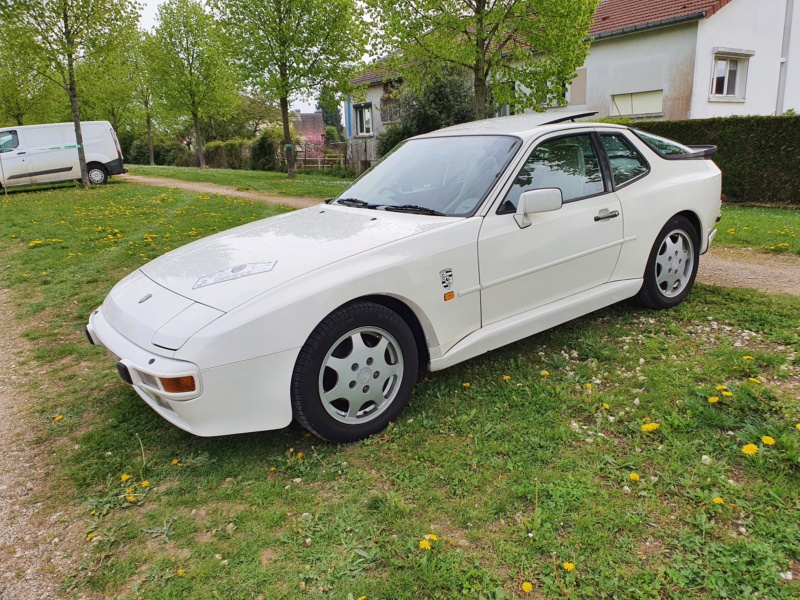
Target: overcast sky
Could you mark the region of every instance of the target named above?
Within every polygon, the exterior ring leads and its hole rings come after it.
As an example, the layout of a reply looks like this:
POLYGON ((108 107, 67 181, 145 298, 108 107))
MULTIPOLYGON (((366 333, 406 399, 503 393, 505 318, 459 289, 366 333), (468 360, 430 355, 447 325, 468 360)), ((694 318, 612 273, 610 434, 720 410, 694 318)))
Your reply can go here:
MULTIPOLYGON (((144 29, 151 29, 155 26, 157 9, 158 5, 166 0, 143 0, 144 7, 142 13, 140 24, 144 29)), ((292 104, 292 109, 299 109, 305 112, 314 112, 316 103, 315 99, 311 99, 306 101, 297 101, 292 104)))

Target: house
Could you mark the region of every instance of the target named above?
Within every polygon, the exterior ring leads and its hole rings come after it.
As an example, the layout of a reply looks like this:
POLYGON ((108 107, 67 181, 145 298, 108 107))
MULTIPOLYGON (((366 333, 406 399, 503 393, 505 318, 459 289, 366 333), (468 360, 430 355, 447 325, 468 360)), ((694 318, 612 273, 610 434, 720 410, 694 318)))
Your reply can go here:
MULTIPOLYGON (((589 34, 592 39, 590 53, 568 88, 566 99, 571 110, 597 111, 599 117, 629 117, 637 119, 675 120, 744 115, 776 115, 792 109, 800 113, 800 6, 794 11, 795 0, 603 0, 597 10, 589 34)), ((377 61, 353 82, 366 86, 366 98, 360 102, 347 101, 345 119, 353 166, 367 166, 375 160, 374 139, 396 115, 386 108, 385 92, 399 82, 399 76, 386 67, 385 61, 377 61)))

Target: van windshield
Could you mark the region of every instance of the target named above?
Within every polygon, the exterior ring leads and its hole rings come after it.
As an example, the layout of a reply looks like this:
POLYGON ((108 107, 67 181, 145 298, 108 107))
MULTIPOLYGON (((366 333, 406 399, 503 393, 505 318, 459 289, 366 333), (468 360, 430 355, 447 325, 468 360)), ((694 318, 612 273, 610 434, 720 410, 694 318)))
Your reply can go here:
POLYGON ((412 139, 404 142, 368 171, 335 201, 345 205, 449 216, 467 216, 478 207, 519 147, 520 139, 509 136, 472 135, 412 139))

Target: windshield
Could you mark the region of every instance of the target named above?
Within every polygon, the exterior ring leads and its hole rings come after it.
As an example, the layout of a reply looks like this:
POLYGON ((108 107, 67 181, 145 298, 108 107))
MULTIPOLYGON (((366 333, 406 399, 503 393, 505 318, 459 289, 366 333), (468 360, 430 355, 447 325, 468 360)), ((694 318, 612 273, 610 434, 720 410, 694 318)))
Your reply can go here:
POLYGON ((484 198, 520 145, 519 139, 508 136, 451 136, 447 137, 412 139, 399 146, 359 179, 337 199, 338 203, 356 206, 451 216, 464 216, 473 212, 484 198))

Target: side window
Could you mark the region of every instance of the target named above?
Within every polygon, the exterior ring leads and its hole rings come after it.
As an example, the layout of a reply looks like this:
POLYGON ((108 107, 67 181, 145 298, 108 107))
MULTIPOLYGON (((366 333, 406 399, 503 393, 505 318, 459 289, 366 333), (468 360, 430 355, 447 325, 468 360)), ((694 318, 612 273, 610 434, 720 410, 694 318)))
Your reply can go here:
POLYGON ((639 176, 648 171, 648 166, 645 160, 634 148, 623 135, 602 135, 601 138, 603 146, 608 157, 611 171, 615 186, 619 186, 639 176))
POLYGON ((0 152, 9 152, 18 147, 19 145, 18 137, 16 131, 0 131, 0 152))
POLYGON ((545 141, 535 148, 518 174, 505 199, 498 210, 501 214, 515 211, 521 194, 526 191, 545 188, 560 188, 565 202, 576 200, 604 192, 604 187, 599 160, 592 144, 590 133, 545 141))

